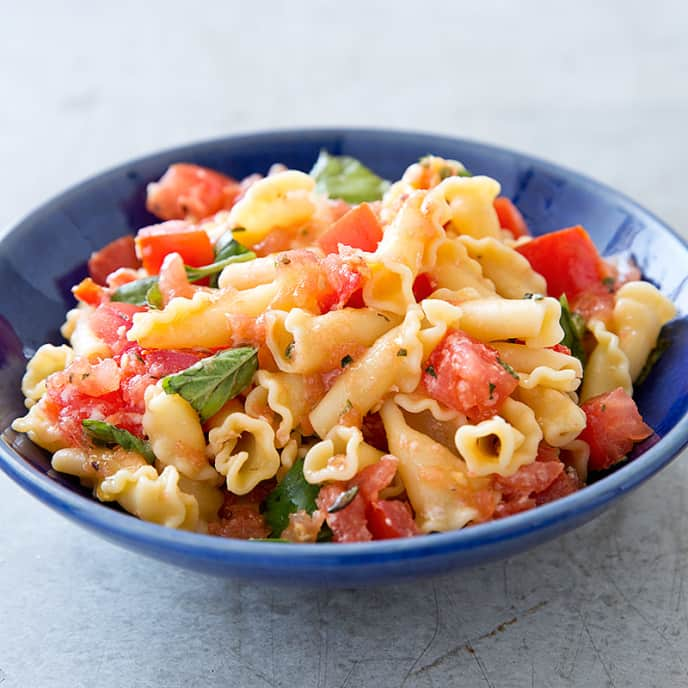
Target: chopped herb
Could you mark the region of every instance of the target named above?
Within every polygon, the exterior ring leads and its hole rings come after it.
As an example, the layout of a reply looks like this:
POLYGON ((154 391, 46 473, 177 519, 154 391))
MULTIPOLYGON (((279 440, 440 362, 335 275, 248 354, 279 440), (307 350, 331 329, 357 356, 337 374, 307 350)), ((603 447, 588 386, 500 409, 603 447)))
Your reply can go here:
POLYGON ((528 300, 540 301, 544 299, 545 298, 543 294, 538 293, 534 293, 526 292, 523 297, 523 299, 528 300))
POLYGON ((129 282, 117 288, 111 296, 111 301, 128 303, 139 306, 147 306, 147 294, 151 288, 158 283, 158 277, 148 277, 129 282))
POLYGON ((321 193, 325 193, 331 198, 338 198, 351 203, 357 203, 380 200, 389 187, 389 183, 378 176, 356 159, 348 156, 332 156, 326 150, 321 150, 320 154, 309 174, 316 180, 316 190, 321 193))
POLYGON ((255 259, 255 254, 242 246, 235 241, 234 244, 227 247, 227 251, 234 250, 239 251, 207 265, 196 268, 195 267, 185 266, 187 277, 190 282, 195 282, 208 277, 216 277, 227 266, 234 263, 245 262, 255 259))
POLYGON ((586 328, 584 319, 577 313, 571 311, 568 302, 566 295, 562 294, 560 298, 561 310, 560 324, 564 332, 564 336, 561 343, 569 348, 573 356, 579 359, 584 367, 586 360, 586 356, 582 341, 586 328))
POLYGON ((353 407, 352 402, 348 399, 347 399, 345 404, 341 415, 344 415, 351 411, 353 407))
POLYGON ((520 379, 518 374, 515 371, 508 363, 503 361, 499 356, 496 361, 503 367, 505 371, 515 379, 518 380, 520 379))
POLYGON ((606 412, 606 408, 607 408, 605 403, 604 402, 601 406, 601 410, 602 412, 606 412))
POLYGON ((285 350, 285 354, 284 354, 286 359, 291 359, 294 350, 295 344, 296 343, 292 342, 287 345, 287 346, 285 350))
POLYGON ((317 508, 316 498, 320 489, 320 485, 312 485, 307 482, 303 474, 304 459, 297 459, 282 480, 268 495, 262 505, 262 509, 266 524, 270 527, 272 536, 279 537, 289 524, 289 515, 298 511, 305 511, 310 514, 317 508))
POLYGON ((614 293, 615 280, 613 277, 609 276, 602 279, 602 284, 607 288, 610 293, 614 293))
POLYGON ((349 355, 348 354, 342 358, 341 361, 341 367, 343 368, 347 366, 353 362, 353 358, 349 355))
POLYGON ((212 356, 202 359, 184 371, 163 378, 162 385, 165 392, 169 394, 177 393, 185 399, 198 413, 203 422, 218 412, 227 401, 235 397, 250 383, 257 368, 257 349, 250 347, 241 347, 222 351, 212 356))
POLYGON ((146 301, 146 305, 153 309, 159 310, 164 307, 164 303, 161 291, 160 290, 158 281, 155 281, 148 290, 145 297, 146 301))
POLYGON ((473 175, 470 171, 464 168, 457 171, 455 176, 464 177, 472 177, 473 175))
POLYGON ((408 352, 407 353, 407 349, 403 348, 401 348, 398 350, 396 355, 399 357, 406 357, 408 352))
POLYGON ((651 370, 671 344, 669 338, 661 331, 656 344, 650 353, 634 384, 635 385, 641 385, 647 378, 651 370))
POLYGON ((81 375, 81 379, 83 380, 91 376, 89 372, 86 372, 81 375))
POLYGON ((383 318, 385 321, 390 322, 390 318, 384 314, 379 312, 378 311, 377 316, 383 318))
POLYGON ((247 228, 238 226, 232 229, 232 234, 243 232, 245 232, 247 228))
POLYGON ((149 464, 153 464, 156 458, 151 448, 149 443, 137 437, 126 430, 117 427, 104 421, 93 419, 86 419, 81 422, 84 429, 92 439, 98 443, 108 446, 119 445, 125 450, 139 453, 149 464))
POLYGON ((429 365, 425 370, 425 372, 434 378, 438 378, 435 370, 433 366, 429 365))
POLYGON ((354 499, 358 493, 359 489, 358 485, 355 485, 339 495, 327 510, 329 514, 335 513, 347 507, 354 499))
POLYGON ((490 382, 489 383, 489 399, 492 400, 493 398, 493 394, 496 388, 496 386, 494 383, 490 382))
POLYGON ((452 169, 448 166, 442 166, 439 170, 439 175, 441 180, 443 180, 449 177, 454 176, 454 173, 452 169))

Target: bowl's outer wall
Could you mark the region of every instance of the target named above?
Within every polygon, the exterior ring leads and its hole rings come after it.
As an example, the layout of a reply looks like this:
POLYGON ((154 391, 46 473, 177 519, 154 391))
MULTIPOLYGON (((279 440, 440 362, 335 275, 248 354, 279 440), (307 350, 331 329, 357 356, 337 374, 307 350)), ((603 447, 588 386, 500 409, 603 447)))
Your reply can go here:
MULTIPOLYGON (((634 256, 645 275, 675 301, 683 315, 688 311, 688 251, 681 240, 665 228, 659 220, 624 197, 588 179, 549 164, 512 152, 466 141, 428 135, 382 131, 332 130, 324 131, 282 132, 230 138, 163 152, 116 168, 81 184, 38 209, 15 228, 0 245, 0 431, 24 411, 19 385, 26 356, 47 340, 58 344, 65 311, 74 304, 69 288, 86 274, 86 261, 90 253, 115 238, 157 220, 145 210, 145 184, 160 177, 170 163, 184 161, 208 166, 240 178, 256 171, 265 172, 277 160, 297 169, 309 170, 321 148, 359 158, 385 178, 397 179, 409 163, 430 152, 460 160, 475 174, 486 174, 500 180, 503 194, 515 199, 535 235, 578 223, 584 225, 604 254, 623 252, 634 256)), ((600 504, 505 540, 475 544, 470 549, 446 546, 427 556, 414 558, 411 548, 408 561, 369 561, 367 566, 334 558, 330 567, 324 560, 313 575, 313 562, 291 570, 295 580, 350 584, 440 571, 514 553, 576 525, 603 508, 600 504)), ((671 324, 672 347, 662 358, 649 382, 637 390, 637 402, 643 415, 661 438, 675 428, 688 409, 688 380, 682 365, 688 351, 688 330, 685 317, 671 324)), ((266 555, 264 566, 255 561, 250 571, 234 557, 205 556, 176 547, 131 539, 120 531, 105 536, 154 556, 197 569, 267 579, 284 580, 274 558, 266 555)), ((35 470, 46 475, 50 469, 48 455, 10 432, 6 436, 35 470)), ((87 493, 68 479, 51 472, 49 479, 77 494, 87 493)), ((72 509, 67 514, 104 534, 89 518, 72 509)), ((33 480, 10 469, 11 474, 35 494, 33 480)), ((18 459, 16 453, 1 447, 0 464, 18 459)), ((44 501, 65 512, 65 505, 43 495, 44 501)))

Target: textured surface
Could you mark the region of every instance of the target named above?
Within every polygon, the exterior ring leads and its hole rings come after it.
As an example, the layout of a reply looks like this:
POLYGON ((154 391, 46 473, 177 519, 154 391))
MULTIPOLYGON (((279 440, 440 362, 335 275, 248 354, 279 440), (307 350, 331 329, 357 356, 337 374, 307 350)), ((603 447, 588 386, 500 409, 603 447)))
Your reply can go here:
MULTIPOLYGON (((219 3, 197 19, 184 3, 116 3, 103 11, 92 2, 24 3, 5 12, 0 27, 0 134, 1 228, 71 182, 132 156, 191 139, 277 126, 346 124, 399 126, 484 139, 553 159, 616 186, 660 214, 686 236, 688 205, 684 190, 688 104, 684 83, 688 57, 684 36, 688 10, 679 2, 631 3, 549 5, 533 2, 427 5, 426 12, 369 3, 276 3, 256 9, 219 3)), ((0 686, 182 686, 403 686, 684 686, 688 681, 688 516, 685 509, 688 463, 679 460, 604 516, 564 538, 507 561, 416 585, 359 591, 318 592, 261 588, 197 576, 122 551, 66 523, 0 475, 0 680, 0 686)))

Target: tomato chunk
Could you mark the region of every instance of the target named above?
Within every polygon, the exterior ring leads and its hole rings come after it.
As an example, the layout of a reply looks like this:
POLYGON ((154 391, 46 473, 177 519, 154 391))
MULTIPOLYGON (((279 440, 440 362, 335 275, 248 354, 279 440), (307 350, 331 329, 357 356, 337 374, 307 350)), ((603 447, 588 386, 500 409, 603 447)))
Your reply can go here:
POLYGON ((212 263, 214 259, 214 250, 208 234, 203 230, 182 221, 171 221, 143 228, 139 230, 136 240, 137 251, 147 272, 152 275, 158 274, 165 257, 169 254, 175 252, 180 254, 185 264, 196 267, 212 263))
POLYGON ((527 225, 522 215, 516 206, 509 198, 500 196, 494 200, 493 205, 498 217, 501 228, 505 229, 511 233, 515 239, 530 235, 527 225))
POLYGON ((133 324, 133 315, 138 312, 144 312, 145 308, 126 303, 114 302, 108 302, 100 305, 89 317, 89 324, 94 334, 106 343, 111 349, 114 354, 118 354, 135 345, 127 339, 127 333, 133 324))
POLYGON ((414 296, 417 302, 419 302, 429 297, 436 287, 428 273, 421 273, 416 277, 412 288, 414 296))
POLYGON ((446 405, 463 413, 473 422, 484 420, 496 414, 504 399, 512 393, 518 384, 518 378, 501 363, 497 351, 459 330, 450 330, 429 357, 424 369, 423 382, 430 396, 446 405))
POLYGON ((325 253, 337 253, 339 243, 368 252, 374 252, 383 235, 381 224, 369 204, 364 202, 350 210, 333 224, 330 228, 323 233, 318 240, 319 245, 325 253))
POLYGON ((415 536, 420 532, 416 526, 410 506, 405 502, 394 500, 379 500, 368 504, 366 510, 368 528, 376 540, 415 536))
POLYGON ((126 235, 111 242, 99 250, 91 254, 88 264, 89 274, 97 284, 105 285, 107 278, 111 273, 120 268, 138 268, 141 264, 136 254, 134 236, 126 235))
POLYGON ((588 399, 581 407, 587 415, 587 425, 579 437, 589 444, 590 450, 589 469, 594 470, 602 470, 610 467, 622 459, 631 449, 635 443, 652 435, 654 430, 644 423, 633 399, 620 387, 613 391, 588 399))
POLYGON ((589 235, 580 225, 537 237, 515 249, 528 259, 533 269, 545 277, 549 295, 559 298, 565 292, 569 299, 573 299, 579 294, 592 288, 599 288, 608 271, 589 235))
POLYGON ((99 305, 102 301, 107 300, 108 296, 104 288, 95 282, 91 277, 86 277, 79 284, 72 288, 72 292, 78 300, 88 305, 95 306, 99 305))
POLYGON ((190 218, 198 220, 208 217, 223 209, 230 209, 241 192, 241 186, 236 180, 208 168, 188 163, 172 164, 160 180, 148 185, 147 192, 146 206, 149 211, 164 220, 169 220, 190 218))
POLYGON ((318 298, 318 303, 322 313, 348 305, 352 307, 359 307, 363 305, 361 288, 363 281, 362 275, 355 268, 334 253, 325 257, 321 262, 320 267, 326 280, 328 287, 321 291, 318 298))

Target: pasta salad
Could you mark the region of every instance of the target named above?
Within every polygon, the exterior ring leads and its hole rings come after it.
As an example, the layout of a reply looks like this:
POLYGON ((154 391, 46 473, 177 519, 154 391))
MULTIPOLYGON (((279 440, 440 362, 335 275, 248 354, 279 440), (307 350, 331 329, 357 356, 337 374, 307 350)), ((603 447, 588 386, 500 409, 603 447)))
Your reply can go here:
POLYGON ((195 164, 177 163, 147 189, 147 208, 161 221, 114 241, 90 256, 89 275, 72 289, 77 301, 61 330, 68 344, 41 346, 28 363, 22 386, 28 412, 12 426, 51 453, 54 470, 76 477, 102 502, 115 502, 134 516, 162 525, 228 537, 296 542, 349 542, 393 538, 453 530, 531 509, 583 488, 589 476, 623 461, 635 443, 653 434, 640 415, 631 394, 662 350, 661 327, 676 315, 675 307, 627 261, 604 260, 581 225, 532 238, 522 215, 493 178, 471 174, 460 162, 426 155, 391 185, 353 158, 332 156, 323 151, 309 174, 279 165, 239 181, 195 164))

